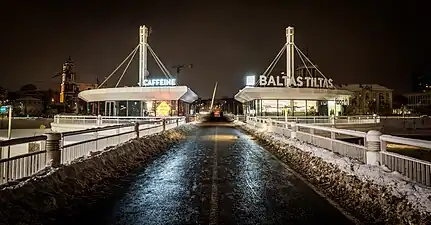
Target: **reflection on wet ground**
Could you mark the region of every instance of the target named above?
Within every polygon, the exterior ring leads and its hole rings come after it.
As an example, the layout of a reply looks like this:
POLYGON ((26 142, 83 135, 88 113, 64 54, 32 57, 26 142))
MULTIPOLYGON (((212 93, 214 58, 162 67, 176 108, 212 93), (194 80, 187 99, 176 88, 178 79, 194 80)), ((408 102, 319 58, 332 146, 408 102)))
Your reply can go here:
POLYGON ((248 136, 233 127, 225 126, 212 127, 208 126, 202 126, 186 140, 180 143, 129 178, 108 200, 74 213, 73 216, 57 222, 79 224, 125 224, 129 225, 140 224, 352 224, 341 213, 287 170, 286 166, 273 158, 271 154, 258 145, 248 136))

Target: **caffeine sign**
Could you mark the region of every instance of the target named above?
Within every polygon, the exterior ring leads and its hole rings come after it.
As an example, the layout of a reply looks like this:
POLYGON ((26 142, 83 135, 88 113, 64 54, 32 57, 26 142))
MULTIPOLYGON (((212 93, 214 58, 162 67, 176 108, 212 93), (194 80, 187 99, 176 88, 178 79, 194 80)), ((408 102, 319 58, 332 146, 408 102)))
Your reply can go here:
POLYGON ((268 76, 260 75, 259 78, 259 86, 264 87, 296 87, 319 88, 324 88, 329 89, 334 87, 333 85, 333 81, 334 80, 321 77, 305 77, 297 76, 296 78, 288 79, 288 77, 284 75, 285 76, 268 76))

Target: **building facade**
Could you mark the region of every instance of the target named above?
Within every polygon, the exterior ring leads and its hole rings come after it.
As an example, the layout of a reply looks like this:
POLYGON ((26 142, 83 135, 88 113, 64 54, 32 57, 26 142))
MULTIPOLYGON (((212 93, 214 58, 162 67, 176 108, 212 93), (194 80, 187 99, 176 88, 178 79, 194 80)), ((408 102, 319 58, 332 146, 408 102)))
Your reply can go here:
POLYGON ((419 114, 425 114, 430 115, 431 113, 431 91, 429 92, 410 93, 404 95, 407 99, 407 105, 408 109, 412 111, 412 113, 419 114))
POLYGON ((257 82, 255 76, 248 76, 246 87, 241 90, 235 95, 235 99, 244 104, 244 114, 252 116, 320 116, 345 115, 349 99, 352 94, 350 91, 337 88, 333 85, 333 80, 318 75, 317 66, 301 66, 296 69, 294 77, 290 80, 283 72, 279 75, 259 76, 257 82))
POLYGON ((339 85, 339 88, 351 91, 353 94, 350 100, 349 99, 350 103, 346 114, 361 115, 375 114, 384 115, 392 114, 393 102, 393 90, 380 85, 374 84, 347 84, 345 85, 339 85))

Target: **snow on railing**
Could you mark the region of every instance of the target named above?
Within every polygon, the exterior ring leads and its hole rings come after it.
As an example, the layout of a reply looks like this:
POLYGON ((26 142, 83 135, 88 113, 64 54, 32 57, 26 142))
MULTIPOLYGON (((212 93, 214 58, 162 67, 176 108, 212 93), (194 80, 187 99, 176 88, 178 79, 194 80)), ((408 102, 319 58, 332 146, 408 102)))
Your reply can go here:
POLYGON ((356 159, 364 163, 372 165, 384 165, 390 169, 398 172, 416 182, 429 186, 431 186, 431 162, 426 161, 392 152, 386 152, 387 142, 405 145, 421 148, 431 149, 431 141, 420 140, 387 135, 383 135, 378 131, 371 130, 366 133, 364 132, 328 127, 292 122, 288 122, 252 117, 248 117, 247 120, 248 125, 258 129, 281 134, 331 151, 340 155, 356 159), (353 138, 355 143, 347 142, 348 138, 353 138))
MULTIPOLYGON (((35 174, 47 166, 51 166, 55 167, 61 164, 69 163, 75 159, 89 154, 94 151, 104 150, 107 147, 123 143, 131 139, 142 136, 156 133, 173 128, 185 123, 185 118, 170 118, 148 121, 142 121, 88 129, 82 130, 59 133, 49 133, 39 136, 18 138, 0 141, 0 185, 16 180, 31 176, 35 174), (27 143, 32 144, 35 143, 41 143, 38 148, 29 149, 28 153, 23 154, 11 157, 9 153, 13 150, 12 146, 25 144, 27 143), (9 154, 3 154, 6 149, 9 154)), ((32 145, 28 146, 38 147, 32 145)))
POLYGON ((377 115, 360 115, 358 116, 257 116, 251 118, 268 119, 286 122, 294 122, 304 124, 304 123, 309 124, 367 124, 380 123, 380 117, 377 115))
POLYGON ((72 124, 95 125, 105 125, 120 124, 133 122, 138 121, 154 121, 162 119, 179 119, 184 118, 178 116, 166 117, 144 117, 122 116, 88 116, 68 115, 54 115, 54 123, 59 124, 72 124))

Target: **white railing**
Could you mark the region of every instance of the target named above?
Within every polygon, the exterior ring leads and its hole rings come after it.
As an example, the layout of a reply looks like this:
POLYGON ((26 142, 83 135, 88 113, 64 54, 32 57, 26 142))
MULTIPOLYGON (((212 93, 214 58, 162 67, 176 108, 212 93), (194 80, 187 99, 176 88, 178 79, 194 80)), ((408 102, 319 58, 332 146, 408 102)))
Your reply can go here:
POLYGON ((371 124, 380 123, 380 117, 376 115, 361 115, 357 116, 262 116, 252 117, 250 118, 270 119, 279 121, 290 122, 294 122, 304 124, 361 124, 371 124))
POLYGON ((0 141, 0 156, 4 156, 0 160, 0 185, 27 177, 35 174, 47 166, 54 166, 61 164, 69 163, 77 158, 88 155, 92 152, 102 150, 108 147, 123 143, 131 139, 141 136, 153 134, 166 130, 174 128, 185 123, 185 118, 163 119, 149 121, 145 121, 101 127, 83 130, 60 133, 49 133, 39 136, 19 138, 8 140, 0 141), (29 144, 34 147, 32 152, 10 157, 10 152, 14 149, 9 147, 16 145, 29 144), (7 150, 7 154, 3 153, 7 150))
POLYGON ((269 132, 279 133, 291 138, 299 140, 331 151, 340 155, 359 160, 360 162, 372 165, 384 165, 393 171, 396 171, 416 182, 429 186, 431 186, 431 162, 426 161, 392 152, 387 152, 387 143, 401 144, 420 148, 431 149, 431 141, 429 141, 384 135, 377 131, 362 132, 307 124, 298 124, 295 122, 290 122, 278 121, 253 117, 247 118, 247 125, 260 129, 265 129, 269 132), (356 143, 350 143, 345 140, 352 137, 356 143))
POLYGON ((431 149, 431 141, 428 141, 415 139, 399 137, 388 135, 381 135, 380 137, 381 145, 380 143, 381 149, 380 162, 391 170, 396 171, 413 180, 428 186, 431 186, 431 162, 426 161, 414 158, 396 153, 387 151, 387 144, 390 143, 399 144, 421 148, 427 149, 426 151, 431 149))
POLYGON ((141 117, 119 116, 87 116, 67 115, 54 115, 54 123, 59 124, 71 124, 94 125, 104 125, 121 124, 140 121, 154 121, 164 119, 180 119, 184 117, 172 116, 174 117, 141 117))

